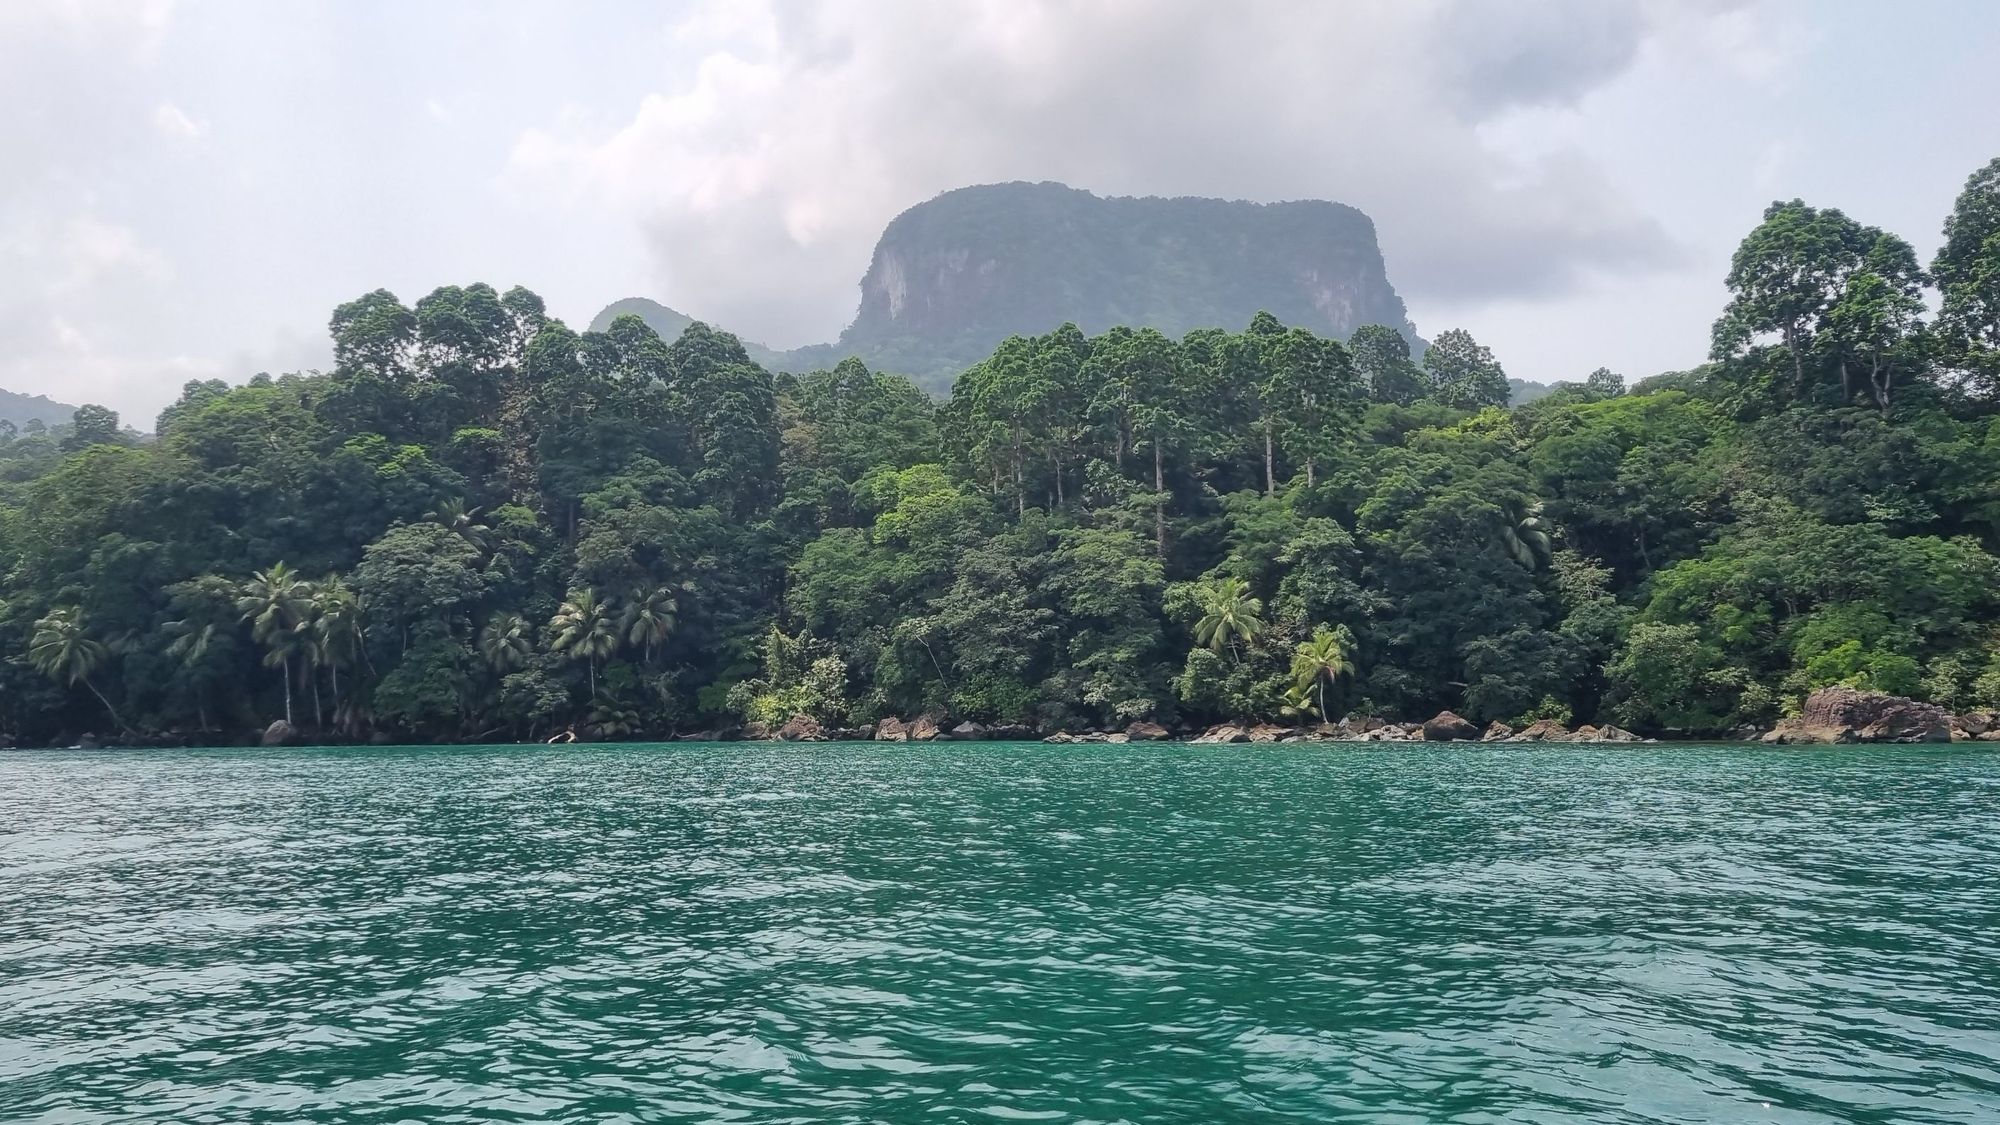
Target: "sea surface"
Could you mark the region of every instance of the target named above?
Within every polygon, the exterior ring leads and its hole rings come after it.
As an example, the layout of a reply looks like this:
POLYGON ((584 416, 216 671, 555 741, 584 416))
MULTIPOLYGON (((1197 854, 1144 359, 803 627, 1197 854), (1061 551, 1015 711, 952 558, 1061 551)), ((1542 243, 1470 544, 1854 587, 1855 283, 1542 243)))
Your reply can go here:
POLYGON ((2000 753, 1991 748, 1034 746, 616 746, 0 753, 0 1122, 734 1122, 1988 1123, 2000 1122, 2000 753))

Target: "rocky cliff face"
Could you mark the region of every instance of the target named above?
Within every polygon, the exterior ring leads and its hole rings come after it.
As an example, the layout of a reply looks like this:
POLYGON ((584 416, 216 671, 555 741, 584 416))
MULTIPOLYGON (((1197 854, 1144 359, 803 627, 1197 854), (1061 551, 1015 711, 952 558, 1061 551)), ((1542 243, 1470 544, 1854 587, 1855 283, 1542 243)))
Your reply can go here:
POLYGON ((1241 329, 1260 310, 1322 334, 1344 338, 1363 324, 1389 324, 1416 338, 1402 301, 1389 282, 1371 220, 1354 208, 1322 201, 1263 204, 1196 198, 1104 198, 1054 183, 1007 183, 954 190, 902 213, 885 229, 863 283, 860 310, 835 350, 920 377, 949 376, 984 357, 1007 335, 1045 332, 1069 320, 1091 334, 1117 325, 1150 326, 1174 336, 1202 327, 1241 329))
MULTIPOLYGON (((880 239, 862 284, 859 313, 837 342, 780 354, 746 343, 754 357, 780 369, 806 371, 854 354, 875 368, 909 374, 937 392, 1011 334, 1042 334, 1068 321, 1093 334, 1118 325, 1149 326, 1175 336, 1204 326, 1240 330, 1261 310, 1285 322, 1341 339, 1368 323, 1397 327, 1421 350, 1402 300, 1389 282, 1370 218, 1354 208, 1321 200, 1265 204, 1197 198, 1105 198, 1055 183, 1016 183, 960 188, 913 207, 892 221, 880 239)), ((683 317, 650 302, 634 300, 615 304, 597 319, 606 325, 615 311, 656 312, 662 334, 677 335, 683 317)))

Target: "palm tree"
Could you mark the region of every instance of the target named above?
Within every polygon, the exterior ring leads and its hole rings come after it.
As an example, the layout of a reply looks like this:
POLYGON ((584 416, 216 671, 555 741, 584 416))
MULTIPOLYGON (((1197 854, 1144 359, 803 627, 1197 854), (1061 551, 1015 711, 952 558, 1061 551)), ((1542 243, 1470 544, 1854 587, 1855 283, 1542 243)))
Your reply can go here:
POLYGON ((237 607, 251 627, 254 639, 268 649, 263 662, 266 667, 282 668, 284 679, 286 722, 294 725, 292 694, 291 661, 300 651, 299 628, 305 617, 311 589, 297 574, 281 560, 266 571, 255 572, 244 586, 237 607))
POLYGON ((459 536, 476 549, 483 552, 487 549, 488 530, 479 518, 480 508, 468 508, 464 500, 460 498, 453 498, 442 502, 433 511, 426 513, 425 519, 441 526, 459 536))
POLYGON ((647 592, 636 593, 626 605, 620 617, 620 630, 628 644, 643 648, 645 664, 650 666, 657 647, 669 637, 676 623, 678 608, 677 600, 669 589, 663 587, 647 592))
POLYGON ((524 667, 533 651, 532 629, 526 620, 517 613, 503 611, 494 614, 481 631, 478 640, 479 649, 487 664, 497 673, 503 675, 524 667))
POLYGON ((1321 625, 1310 640, 1301 643, 1295 648, 1291 670, 1296 689, 1302 693, 1316 688, 1321 721, 1328 721, 1326 702, 1326 685, 1357 670, 1351 656, 1355 639, 1344 624, 1330 628, 1321 625))
POLYGON ((1551 558, 1552 544, 1549 522, 1542 517, 1541 502, 1526 502, 1518 499, 1507 501, 1503 506, 1503 520, 1500 535, 1502 545, 1509 555, 1527 569, 1536 570, 1551 558))
POLYGON ((91 677, 104 666, 110 655, 109 647, 90 635, 80 608, 71 606, 56 608, 35 624, 28 652, 29 661, 38 671, 72 687, 80 683, 99 699, 115 723, 123 730, 129 730, 111 702, 98 688, 91 677))
POLYGON ((314 587, 311 594, 312 632, 311 637, 315 663, 328 668, 336 715, 341 710, 341 696, 338 675, 341 666, 355 664, 364 659, 366 635, 359 598, 337 578, 333 578, 314 587))
POLYGON ((1195 625, 1195 641, 1219 653, 1226 645, 1240 662, 1237 641, 1249 642, 1264 631, 1265 625, 1260 616, 1263 610, 1261 600, 1251 596, 1248 584, 1241 579, 1233 576, 1211 584, 1203 591, 1202 600, 1204 615, 1195 625))
POLYGON ((195 693, 199 721, 204 732, 210 729, 206 705, 210 694, 205 681, 212 678, 204 674, 207 657, 230 639, 218 624, 213 621, 197 625, 191 618, 166 622, 162 629, 174 638, 167 648, 167 654, 179 663, 181 672, 196 685, 195 693))
POLYGON ((570 593, 550 622, 552 649, 588 663, 592 699, 596 698, 596 671, 598 662, 612 655, 618 647, 618 635, 606 607, 592 590, 584 588, 570 593))

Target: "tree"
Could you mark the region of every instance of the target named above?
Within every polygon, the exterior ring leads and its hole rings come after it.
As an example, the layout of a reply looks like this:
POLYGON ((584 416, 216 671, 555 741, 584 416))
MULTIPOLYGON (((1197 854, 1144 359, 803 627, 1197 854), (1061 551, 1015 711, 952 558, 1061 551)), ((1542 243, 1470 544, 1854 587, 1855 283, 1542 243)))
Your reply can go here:
POLYGON ((1341 677, 1353 674, 1356 669, 1352 659, 1354 637, 1344 624, 1331 628, 1322 625, 1316 629, 1311 639, 1300 643, 1295 649, 1291 669, 1295 687, 1302 693, 1316 690, 1320 717, 1324 721, 1330 721, 1326 704, 1326 687, 1341 677))
POLYGON ((36 622, 28 651, 29 661, 38 672, 71 686, 82 683, 100 702, 120 729, 129 730, 110 699, 98 688, 92 677, 106 665, 110 655, 108 647, 90 634, 81 610, 74 606, 58 607, 36 622))
POLYGON ((597 665, 617 652, 618 634, 606 607, 591 589, 572 590, 550 622, 551 650, 587 664, 592 699, 597 698, 597 665))
POLYGON ((1398 330, 1384 325, 1368 325, 1358 328, 1348 340, 1347 347, 1358 373, 1366 384, 1370 399, 1375 402, 1407 407, 1424 395, 1426 389, 1424 375, 1412 360, 1409 342, 1398 330))
POLYGON ((1424 369, 1429 385, 1429 397, 1443 405, 1462 410, 1475 410, 1506 405, 1510 392, 1506 374, 1489 349, 1477 343, 1470 333, 1459 328, 1440 334, 1425 353, 1424 369))
POLYGON ((478 644, 482 658, 495 673, 502 676, 525 668, 534 652, 532 627, 520 614, 502 610, 492 615, 480 632, 478 644))
POLYGON ((636 592, 625 604, 619 616, 619 629, 626 643, 641 649, 646 665, 652 665, 656 650, 672 634, 678 611, 678 603, 672 592, 664 587, 636 592))
POLYGON ((1994 159, 1970 176, 1944 226, 1944 240, 1930 269, 1942 298, 1936 325, 1945 359, 1990 400, 2000 389, 2000 158, 1994 159))
POLYGON ((342 711, 340 668, 355 666, 365 659, 366 635, 361 602, 356 594, 338 579, 331 579, 310 587, 311 647, 314 664, 328 670, 336 716, 342 711))
POLYGON ((237 606, 243 620, 251 626, 253 639, 266 648, 265 666, 279 668, 283 675, 286 723, 295 725, 292 695, 292 660, 301 652, 302 644, 299 629, 309 604, 310 586, 281 560, 265 570, 255 572, 244 584, 237 606))
POLYGON ((1503 506, 1503 517, 1500 530, 1501 541, 1509 556, 1529 570, 1537 570, 1552 558, 1552 542, 1547 522, 1542 515, 1542 505, 1519 499, 1510 499, 1503 506))
POLYGON ((67 451, 76 451, 95 445, 117 443, 120 431, 120 419, 117 413, 101 406, 86 404, 76 408, 71 420, 71 433, 64 439, 63 448, 67 451))
POLYGON ((1251 595, 1247 583, 1237 577, 1226 577, 1208 585, 1201 593, 1203 615, 1195 625, 1194 634, 1196 642, 1218 653, 1226 646, 1240 662, 1237 642, 1250 643, 1265 630, 1262 601, 1251 595))

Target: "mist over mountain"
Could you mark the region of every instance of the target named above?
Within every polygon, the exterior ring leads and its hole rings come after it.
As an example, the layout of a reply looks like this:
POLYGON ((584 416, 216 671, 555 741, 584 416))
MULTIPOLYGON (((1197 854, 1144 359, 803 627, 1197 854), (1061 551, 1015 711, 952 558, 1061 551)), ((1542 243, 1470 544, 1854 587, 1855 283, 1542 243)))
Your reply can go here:
MULTIPOLYGON (((1175 336, 1203 327, 1241 329, 1259 310, 1323 335, 1344 338, 1363 325, 1384 323, 1403 332, 1419 355, 1423 346, 1386 271, 1371 219, 1351 206, 1316 200, 1266 204, 1203 198, 1103 197, 1055 183, 1016 182, 955 189, 903 212, 885 228, 863 279, 858 314, 836 342, 782 352, 745 341, 753 359, 778 371, 823 368, 850 354, 878 369, 908 374, 936 392, 1010 335, 1043 333, 1067 321, 1092 334, 1117 325, 1147 326, 1175 336)), ((623 312, 638 314, 669 340, 678 336, 692 318, 650 300, 629 297, 606 308, 590 325, 600 331, 623 312)))
POLYGON ((20 428, 35 420, 51 427, 68 423, 75 411, 74 406, 56 402, 43 395, 29 395, 0 389, 0 420, 20 428))

